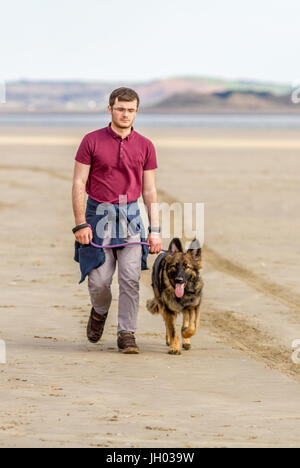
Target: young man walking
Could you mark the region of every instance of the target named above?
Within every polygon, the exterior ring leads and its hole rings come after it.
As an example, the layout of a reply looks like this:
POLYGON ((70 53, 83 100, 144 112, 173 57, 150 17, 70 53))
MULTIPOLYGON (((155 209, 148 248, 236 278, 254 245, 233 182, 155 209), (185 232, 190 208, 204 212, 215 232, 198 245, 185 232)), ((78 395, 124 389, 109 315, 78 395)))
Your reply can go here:
POLYGON ((157 164, 155 149, 151 141, 135 131, 132 125, 139 107, 139 96, 133 89, 123 87, 115 90, 110 95, 108 109, 111 115, 111 121, 108 126, 85 135, 78 149, 75 159, 72 199, 75 222, 74 232, 75 236, 75 260, 79 262, 82 275, 81 282, 88 276, 88 286, 92 307, 87 329, 87 336, 90 342, 97 343, 102 336, 112 298, 111 289, 112 278, 118 261, 118 272, 119 294, 117 340, 119 350, 125 353, 139 353, 135 338, 139 300, 139 282, 142 269, 147 269, 147 255, 161 252, 162 247, 155 181, 155 171, 157 164), (149 234, 146 241, 145 231, 138 206, 138 199, 141 195, 146 206, 149 220, 149 234), (127 246, 119 246, 120 243, 142 242, 147 241, 150 245, 150 250, 146 245, 135 244, 127 246), (111 248, 98 248, 103 245, 117 245, 111 248), (85 191, 89 196, 85 207, 85 191))

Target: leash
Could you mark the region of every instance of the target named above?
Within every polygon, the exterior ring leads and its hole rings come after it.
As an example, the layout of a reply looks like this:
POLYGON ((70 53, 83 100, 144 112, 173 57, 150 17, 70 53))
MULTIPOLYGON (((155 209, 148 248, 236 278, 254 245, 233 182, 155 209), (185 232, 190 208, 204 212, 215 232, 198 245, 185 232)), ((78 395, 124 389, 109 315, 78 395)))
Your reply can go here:
MULTIPOLYGON (((111 248, 123 246, 133 245, 137 245, 137 244, 150 246, 150 243, 144 242, 130 242, 112 245, 108 245, 102 246, 96 244, 91 241, 90 244, 91 245, 97 248, 111 248)), ((166 252, 168 252, 169 251, 165 249, 161 249, 161 251, 166 252)))
MULTIPOLYGON (((90 245, 97 248, 111 248, 124 246, 133 245, 145 245, 150 246, 150 243, 144 242, 128 242, 119 244, 111 245, 100 246, 100 245, 93 243, 95 242, 90 241, 90 245)), ((169 251, 165 249, 161 249, 161 251, 166 252, 168 252, 169 251)), ((92 229, 90 225, 89 225, 91 229, 92 229)))

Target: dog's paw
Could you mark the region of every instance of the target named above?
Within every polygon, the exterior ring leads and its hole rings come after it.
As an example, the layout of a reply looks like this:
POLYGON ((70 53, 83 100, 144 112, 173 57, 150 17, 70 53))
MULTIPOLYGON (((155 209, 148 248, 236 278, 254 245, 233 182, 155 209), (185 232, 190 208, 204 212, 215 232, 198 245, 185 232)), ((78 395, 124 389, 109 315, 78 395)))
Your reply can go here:
POLYGON ((170 349, 168 353, 168 354, 173 355, 181 355, 181 350, 179 349, 170 349))
POLYGON ((192 349, 191 348, 191 344, 189 343, 183 343, 182 345, 183 349, 188 350, 192 349))

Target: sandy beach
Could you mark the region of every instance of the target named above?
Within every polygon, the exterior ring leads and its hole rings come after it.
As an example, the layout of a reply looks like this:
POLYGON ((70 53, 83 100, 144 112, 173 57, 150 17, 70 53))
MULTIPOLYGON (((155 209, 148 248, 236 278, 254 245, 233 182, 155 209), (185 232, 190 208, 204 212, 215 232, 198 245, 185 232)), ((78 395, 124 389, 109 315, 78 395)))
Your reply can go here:
MULTIPOLYGON (((200 331, 192 340, 192 349, 179 356, 168 356, 162 317, 151 316, 144 305, 152 295, 151 270, 141 272, 139 326, 136 336, 142 354, 135 356, 118 354, 116 342, 116 318, 118 303, 117 273, 113 283, 113 301, 103 339, 97 346, 87 342, 85 331, 90 309, 87 283, 79 284, 79 266, 73 260, 74 239, 71 230, 74 224, 71 202, 71 191, 74 157, 83 135, 95 128, 1 127, 0 142, 1 225, 0 238, 1 266, 0 339, 6 342, 7 364, 0 364, 0 447, 300 447, 300 365, 292 362, 292 342, 300 337, 300 161, 299 157, 300 139, 298 129, 221 129, 135 128, 155 143, 158 158, 157 185, 160 202, 202 202, 205 206, 204 280, 205 284, 200 331)), ((149 267, 157 256, 149 255, 149 267)), ((163 247, 167 248, 170 239, 164 239, 163 247)))

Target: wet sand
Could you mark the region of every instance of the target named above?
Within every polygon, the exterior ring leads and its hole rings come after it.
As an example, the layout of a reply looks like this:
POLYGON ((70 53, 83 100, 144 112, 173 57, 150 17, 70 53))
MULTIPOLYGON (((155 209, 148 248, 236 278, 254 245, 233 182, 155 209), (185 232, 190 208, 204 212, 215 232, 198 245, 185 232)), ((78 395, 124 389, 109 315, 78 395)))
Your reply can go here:
MULTIPOLYGON (((126 356, 116 352, 116 320, 118 301, 117 274, 113 283, 113 302, 103 340, 96 346, 87 343, 85 329, 90 307, 86 283, 79 285, 79 267, 73 260, 71 189, 74 155, 82 136, 93 129, 51 128, 1 128, 0 136, 1 202, 1 261, 0 338, 7 344, 7 364, 0 364, 0 447, 239 447, 300 446, 300 365, 293 364, 291 342, 300 338, 299 310, 300 306, 300 210, 300 139, 297 130, 136 129, 156 143, 158 158, 157 184, 160 202, 205 202, 204 282, 205 288, 200 331, 192 340, 193 349, 178 356, 169 356, 164 341, 165 333, 162 319, 148 313, 144 305, 151 294, 151 270, 142 272, 139 323, 137 340, 142 352, 139 356, 126 356)), ((164 239, 164 248, 168 247, 169 239, 164 239)), ((156 257, 150 255, 149 267, 156 257)))

